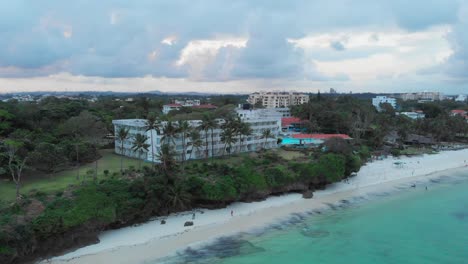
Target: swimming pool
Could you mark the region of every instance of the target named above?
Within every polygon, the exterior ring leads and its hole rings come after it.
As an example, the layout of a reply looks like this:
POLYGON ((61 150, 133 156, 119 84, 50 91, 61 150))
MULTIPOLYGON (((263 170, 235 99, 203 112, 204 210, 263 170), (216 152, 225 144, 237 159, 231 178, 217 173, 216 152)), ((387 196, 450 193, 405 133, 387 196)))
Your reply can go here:
POLYGON ((281 144, 283 145, 287 145, 304 144, 318 144, 322 143, 322 140, 316 139, 305 139, 287 138, 282 138, 282 140, 281 144))

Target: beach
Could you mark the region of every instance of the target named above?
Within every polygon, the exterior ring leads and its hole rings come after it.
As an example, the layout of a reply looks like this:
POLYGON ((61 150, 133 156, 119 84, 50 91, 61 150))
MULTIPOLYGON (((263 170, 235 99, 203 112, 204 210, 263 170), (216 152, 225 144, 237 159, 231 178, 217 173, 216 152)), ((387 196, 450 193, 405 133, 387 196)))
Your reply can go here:
POLYGON ((213 210, 199 209, 155 219, 141 225, 103 232, 99 237, 100 243, 84 247, 59 257, 44 261, 41 263, 139 263, 164 257, 175 253, 188 247, 195 247, 220 237, 261 228, 286 218, 293 214, 324 208, 328 204, 332 204, 351 197, 361 196, 371 192, 384 191, 395 186, 404 185, 425 188, 421 183, 428 179, 439 176, 449 170, 468 170, 468 149, 453 151, 447 151, 436 154, 412 157, 388 158, 371 162, 362 167, 356 176, 352 177, 347 181, 329 185, 325 190, 315 191, 313 199, 303 199, 301 194, 290 194, 272 197, 260 202, 246 203, 235 203, 225 208, 213 210), (193 221, 194 225, 189 227, 184 227, 185 221, 193 221), (160 223, 163 219, 167 222, 163 225, 160 223))

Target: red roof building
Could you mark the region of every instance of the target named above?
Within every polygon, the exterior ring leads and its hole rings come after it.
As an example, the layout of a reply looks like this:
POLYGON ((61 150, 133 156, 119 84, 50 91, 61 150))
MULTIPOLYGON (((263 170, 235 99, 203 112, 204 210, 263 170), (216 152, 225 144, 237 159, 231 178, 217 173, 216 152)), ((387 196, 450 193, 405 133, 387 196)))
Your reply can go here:
POLYGON ((297 124, 301 124, 305 122, 306 121, 299 119, 301 118, 293 117, 283 117, 285 118, 281 118, 281 124, 282 128, 287 128, 293 125, 297 124))
POLYGON ((465 116, 467 113, 467 111, 463 110, 452 110, 451 113, 454 117, 456 115, 465 116))
POLYGON ((337 138, 348 139, 352 139, 352 138, 345 134, 293 134, 292 137, 298 139, 319 139, 324 140, 337 137, 337 138))

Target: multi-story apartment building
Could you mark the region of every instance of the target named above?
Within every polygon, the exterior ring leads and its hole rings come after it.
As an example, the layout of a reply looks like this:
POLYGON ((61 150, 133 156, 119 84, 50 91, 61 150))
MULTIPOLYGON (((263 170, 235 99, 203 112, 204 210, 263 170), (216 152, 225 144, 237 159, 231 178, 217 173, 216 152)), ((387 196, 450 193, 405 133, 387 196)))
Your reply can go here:
POLYGON ((309 96, 305 94, 301 93, 293 92, 256 92, 251 94, 247 100, 250 104, 254 105, 258 103, 261 103, 263 107, 269 108, 288 107, 292 105, 297 105, 307 103, 309 100, 309 96))
POLYGON ((405 101, 410 100, 432 101, 437 101, 445 99, 445 97, 442 93, 438 92, 420 92, 416 93, 406 93, 401 95, 401 99, 405 101))
MULTIPOLYGON (((281 114, 275 111, 270 111, 269 109, 249 110, 243 110, 237 109, 237 114, 243 122, 250 123, 253 134, 243 139, 242 148, 239 139, 231 148, 230 152, 246 152, 255 151, 264 148, 268 149, 277 147, 277 137, 281 129, 281 114), (262 132, 268 128, 273 134, 273 138, 262 139, 262 132)), ((120 141, 116 137, 115 144, 115 152, 126 156, 143 159, 142 160, 159 162, 158 154, 163 143, 164 134, 159 134, 154 130, 147 131, 146 126, 146 120, 142 119, 127 119, 123 120, 114 120, 113 123, 116 132, 122 127, 129 129, 130 135, 124 142, 122 150, 120 141), (147 142, 150 146, 147 151, 141 154, 132 150, 134 138, 136 134, 145 134, 148 138, 147 142)), ((199 148, 194 148, 190 139, 186 139, 186 147, 185 154, 181 136, 175 138, 172 144, 177 154, 177 158, 182 158, 184 154, 186 159, 200 159, 206 157, 206 145, 199 148)), ((208 137, 208 156, 220 156, 227 152, 225 144, 221 140, 221 135, 223 131, 221 128, 213 129, 213 143, 211 140, 212 136, 209 130, 206 134, 204 130, 200 132, 204 143, 206 142, 205 138, 208 137)), ((202 120, 189 120, 190 127, 195 128, 200 127, 202 120)), ((216 119, 220 127, 225 121, 222 119, 216 119)), ((167 124, 167 122, 162 122, 161 127, 167 124)))

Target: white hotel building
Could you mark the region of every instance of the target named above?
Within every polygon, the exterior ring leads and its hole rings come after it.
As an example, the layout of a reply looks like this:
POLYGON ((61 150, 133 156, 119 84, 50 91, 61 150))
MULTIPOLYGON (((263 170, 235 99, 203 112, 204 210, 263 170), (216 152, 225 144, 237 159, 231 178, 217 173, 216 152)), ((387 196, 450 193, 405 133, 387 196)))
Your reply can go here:
POLYGON ((376 96, 376 97, 372 99, 372 103, 375 108, 379 111, 381 111, 381 104, 386 103, 390 104, 395 110, 396 106, 396 102, 397 103, 395 98, 391 98, 386 96, 376 96))
MULTIPOLYGON (((240 146, 239 139, 232 147, 232 152, 249 152, 258 150, 264 147, 268 149, 277 148, 277 137, 281 129, 281 120, 282 114, 271 109, 245 110, 237 109, 236 112, 243 122, 249 123, 253 132, 251 136, 246 137, 243 141, 241 150, 239 150, 240 146), (262 132, 267 129, 270 129, 274 137, 266 140, 262 138, 262 132)), ((126 156, 143 159, 147 161, 153 161, 153 154, 155 162, 159 162, 157 155, 161 147, 163 134, 159 134, 154 130, 146 131, 146 120, 142 119, 125 119, 123 120, 114 120, 113 122, 116 133, 122 127, 128 128, 130 136, 124 142, 122 151, 121 148, 121 143, 116 137, 115 142, 115 152, 126 156), (145 134, 148 138, 147 142, 150 146, 147 151, 141 155, 132 150, 133 141, 136 134, 145 134), (151 133, 153 137, 153 142, 151 142, 151 133)), ((206 142, 205 137, 208 136, 208 156, 220 156, 228 152, 223 150, 225 145, 221 140, 222 129, 218 128, 213 130, 213 152, 212 154, 211 135, 211 130, 205 135, 205 131, 200 131, 201 136, 204 144, 201 148, 197 149, 193 147, 189 138, 186 139, 186 148, 185 159, 200 159, 205 158, 206 142)), ((178 159, 182 157, 183 148, 181 136, 175 139, 175 149, 178 159)), ((188 120, 190 126, 194 128, 201 126, 202 120, 188 120)), ((220 125, 225 121, 222 119, 218 119, 218 124, 220 125)), ((163 127, 166 122, 162 122, 163 127)))
POLYGON ((253 105, 258 104, 256 103, 261 103, 263 107, 270 108, 275 108, 288 107, 294 105, 298 105, 306 103, 309 101, 309 96, 306 94, 294 92, 256 92, 249 95, 247 102, 253 105))

